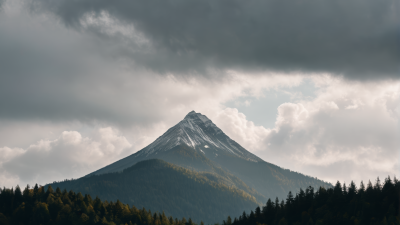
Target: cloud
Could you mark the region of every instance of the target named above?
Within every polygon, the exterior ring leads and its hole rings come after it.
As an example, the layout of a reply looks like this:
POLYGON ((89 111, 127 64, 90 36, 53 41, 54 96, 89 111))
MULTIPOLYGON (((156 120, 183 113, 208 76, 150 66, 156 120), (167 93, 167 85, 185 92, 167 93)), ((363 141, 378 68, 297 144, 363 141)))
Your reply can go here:
POLYGON ((48 12, 56 16, 68 27, 99 37, 104 40, 103 47, 110 45, 116 46, 115 55, 131 58, 135 62, 153 70, 163 73, 180 73, 185 74, 195 72, 204 74, 211 68, 222 71, 229 69, 254 71, 259 70, 325 72, 342 75, 350 79, 376 79, 399 78, 399 38, 398 25, 400 8, 396 0, 388 0, 377 2, 373 0, 363 1, 318 1, 304 0, 293 2, 252 0, 248 1, 159 1, 129 1, 111 2, 106 0, 66 1, 32 0, 31 9, 36 12, 48 12), (124 49, 118 47, 121 42, 125 45, 124 49))
POLYGON ((133 153, 132 146, 125 137, 120 135, 118 131, 109 127, 97 129, 90 137, 83 137, 78 131, 63 131, 57 139, 51 140, 41 140, 31 145, 25 149, 12 148, 6 147, 0 148, 0 177, 4 177, 0 185, 11 185, 15 186, 18 183, 23 185, 29 183, 38 183, 42 185, 53 181, 68 178, 78 178, 115 161, 129 154, 133 153))
POLYGON ((218 113, 216 117, 215 116, 213 120, 217 125, 219 127, 229 135, 229 137, 238 142, 249 150, 255 151, 256 150, 263 149, 264 145, 263 140, 270 134, 271 130, 267 129, 262 126, 257 126, 252 122, 247 120, 245 115, 234 108, 226 108, 218 113))
POLYGON ((16 156, 17 156, 24 153, 25 151, 25 150, 18 148, 12 148, 14 149, 4 146, 6 147, 0 148, 0 152, 2 157, 0 159, 1 160, 0 163, 2 163, 8 161, 16 156))
POLYGON ((25 0, 3 2, 0 14, 0 100, 2 107, 0 111, 0 181, 8 180, 10 185, 19 182, 46 182, 84 175, 147 145, 193 110, 206 114, 231 137, 266 160, 281 166, 331 180, 356 177, 370 177, 376 174, 387 174, 398 170, 399 107, 398 66, 398 3, 390 0, 377 3, 371 0, 361 2, 329 1, 324 0, 317 3, 305 0, 290 4, 279 1, 152 1, 49 1, 29 0, 31 12, 27 13, 25 0), (255 125, 251 120, 234 108, 225 108, 224 103, 246 97, 251 103, 249 109, 256 103, 250 99, 264 98, 267 90, 278 90, 298 86, 311 79, 317 92, 308 98, 296 93, 291 93, 294 98, 278 107, 276 125, 270 129, 255 125), (108 130, 99 130, 105 127, 113 127, 108 130))
MULTIPOLYGON (((400 116, 399 112, 400 82, 348 82, 343 79, 317 76, 311 78, 318 89, 316 97, 312 99, 306 98, 284 103, 278 106, 275 127, 269 129, 256 125, 234 108, 225 108, 219 103, 233 94, 239 96, 246 94, 255 97, 262 97, 262 91, 256 89, 269 85, 273 89, 276 84, 285 85, 284 80, 275 84, 266 78, 264 85, 259 79, 247 79, 245 84, 239 75, 238 82, 221 85, 218 91, 205 85, 198 85, 197 91, 193 92, 193 86, 182 86, 183 89, 176 93, 183 98, 196 99, 192 104, 189 100, 185 106, 176 105, 171 108, 178 114, 191 108, 206 115, 229 136, 247 149, 263 159, 276 165, 333 182, 338 180, 347 182, 374 179, 378 176, 383 177, 396 174, 399 170, 399 154, 400 144, 398 140, 400 133, 398 125, 400 116), (253 93, 246 89, 254 87, 253 93), (211 95, 217 97, 212 101, 211 95)), ((44 183, 67 178, 76 178, 82 176, 139 150, 153 141, 170 127, 179 122, 185 115, 177 115, 170 119, 162 119, 161 122, 145 126, 133 126, 119 131, 115 128, 101 127, 94 129, 90 126, 76 127, 80 130, 60 131, 54 139, 44 139, 24 147, 5 146, 0 149, 0 176, 4 178, 3 182, 9 186, 19 183, 44 183), (93 131, 86 131, 89 127, 93 131)), ((57 127, 53 129, 45 128, 55 132, 61 128, 57 127)))
MULTIPOLYGON (((39 16, 35 14, 26 14, 23 7, 15 3, 11 9, 0 15, 0 69, 2 80, 0 84, 0 100, 3 110, 0 111, 0 118, 4 121, 37 121, 41 123, 48 121, 59 124, 65 124, 73 122, 105 126, 115 126, 119 128, 135 126, 151 126, 158 123, 176 121, 193 109, 204 111, 208 108, 219 108, 221 103, 240 95, 260 95, 261 89, 298 85, 302 80, 301 75, 293 73, 283 77, 276 73, 269 73, 265 76, 245 73, 232 70, 224 71, 225 76, 215 79, 209 79, 199 76, 182 77, 174 74, 161 75, 128 60, 113 56, 114 47, 103 46, 103 41, 74 30, 69 30, 49 16, 39 16)), ((130 35, 131 30, 125 31, 105 13, 100 21, 89 21, 85 26, 101 26, 106 23, 112 27, 103 31, 109 35, 116 34, 130 35)))
POLYGON ((256 126, 243 115, 235 109, 225 109, 215 122, 231 137, 246 148, 265 160, 274 164, 333 182, 339 180, 347 182, 374 179, 378 176, 383 177, 395 175, 399 176, 400 166, 399 158, 400 142, 398 138, 400 134, 399 125, 400 115, 398 111, 400 104, 400 83, 377 82, 365 83, 356 82, 352 83, 341 79, 327 78, 324 83, 320 77, 316 77, 314 81, 316 85, 320 85, 317 97, 312 100, 302 100, 284 103, 278 107, 275 128, 267 129, 261 126, 256 126))

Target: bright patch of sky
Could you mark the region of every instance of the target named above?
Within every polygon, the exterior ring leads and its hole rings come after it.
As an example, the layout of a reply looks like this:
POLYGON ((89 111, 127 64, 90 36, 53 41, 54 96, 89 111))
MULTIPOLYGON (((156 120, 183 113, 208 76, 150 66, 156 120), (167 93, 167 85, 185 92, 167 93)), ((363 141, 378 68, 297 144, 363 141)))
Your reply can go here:
POLYGON ((273 128, 275 124, 277 113, 277 109, 281 104, 289 102, 296 103, 302 100, 313 100, 316 96, 316 92, 318 89, 311 80, 305 79, 299 86, 283 88, 264 90, 262 97, 246 96, 240 97, 234 100, 226 102, 224 105, 230 108, 236 108, 240 112, 246 115, 247 120, 252 121, 255 125, 262 126, 266 128, 273 128))

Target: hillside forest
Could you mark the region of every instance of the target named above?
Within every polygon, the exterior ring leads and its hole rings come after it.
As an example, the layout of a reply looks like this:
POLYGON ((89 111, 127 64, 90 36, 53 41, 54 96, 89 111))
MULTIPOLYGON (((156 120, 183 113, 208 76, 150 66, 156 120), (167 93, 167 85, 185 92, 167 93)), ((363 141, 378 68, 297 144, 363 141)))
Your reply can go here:
POLYGON ((393 181, 389 176, 382 184, 378 177, 374 185, 369 181, 366 187, 362 181, 358 189, 353 181, 348 186, 339 182, 332 188, 326 189, 322 187, 315 191, 311 186, 304 191, 300 190, 295 196, 290 192, 285 200, 280 201, 277 197, 274 201, 269 199, 265 206, 256 208, 254 212, 252 210, 249 215, 244 212, 241 216, 232 220, 230 216, 222 222, 225 225, 245 225, 249 224, 266 225, 366 225, 400 225, 399 209, 400 191, 400 182, 395 177, 393 181))
POLYGON ((71 190, 77 193, 88 194, 99 197, 102 201, 115 202, 118 200, 122 203, 132 205, 138 208, 145 208, 154 211, 163 212, 167 215, 176 218, 189 217, 194 221, 198 223, 203 220, 206 224, 222 220, 231 215, 240 215, 244 210, 249 211, 260 205, 252 195, 240 189, 227 185, 212 173, 201 173, 177 166, 158 159, 152 159, 139 162, 119 173, 110 173, 85 177, 75 180, 71 180, 60 182, 54 182, 50 185, 54 188, 58 187, 62 190, 71 190))
POLYGON ((127 204, 122 204, 120 201, 112 202, 103 201, 97 197, 94 199, 89 195, 84 196, 80 193, 64 190, 62 191, 58 188, 54 191, 50 184, 46 191, 44 187, 40 187, 36 184, 32 190, 29 185, 21 192, 20 187, 16 186, 15 190, 3 188, 0 194, 0 225, 6 225, 13 224, 17 225, 21 224, 26 225, 30 224, 34 225, 38 224, 48 225, 57 224, 61 225, 82 224, 113 225, 117 224, 138 225, 195 225, 191 219, 186 220, 185 218, 175 219, 168 217, 163 213, 154 213, 144 208, 138 209, 134 206, 131 207, 127 204))
MULTIPOLYGON (((296 225, 345 224, 396 225, 400 225, 399 212, 400 186, 399 180, 388 177, 382 184, 378 177, 374 185, 370 181, 365 187, 362 181, 358 189, 352 181, 348 186, 339 182, 332 188, 326 189, 322 187, 315 191, 312 187, 300 191, 294 195, 290 192, 285 200, 276 199, 273 201, 269 199, 265 205, 257 208, 249 213, 244 212, 240 216, 233 219, 229 216, 226 220, 222 221, 222 225, 243 225, 247 224, 264 225, 296 225)), ((65 190, 61 191, 59 187, 54 191, 50 184, 46 189, 35 184, 34 188, 26 187, 23 191, 18 187, 9 189, 3 188, 0 193, 0 225, 17 224, 41 224, 45 225, 60 224, 101 224, 172 225, 194 225, 193 219, 175 219, 162 212, 153 213, 145 208, 139 209, 134 206, 130 206, 119 201, 113 202, 103 201, 97 197, 94 199, 89 195, 65 190)))

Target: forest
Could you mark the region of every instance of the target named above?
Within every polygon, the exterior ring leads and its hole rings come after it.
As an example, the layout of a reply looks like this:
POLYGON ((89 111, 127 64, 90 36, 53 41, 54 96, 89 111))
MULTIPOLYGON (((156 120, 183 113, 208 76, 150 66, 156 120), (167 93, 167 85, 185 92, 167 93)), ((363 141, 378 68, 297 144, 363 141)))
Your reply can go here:
MULTIPOLYGON (((382 184, 378 177, 374 185, 370 182, 365 186, 362 181, 358 188, 352 181, 348 186, 339 182, 332 188, 326 189, 322 187, 315 191, 311 186, 304 191, 300 189, 294 196, 290 191, 285 201, 277 198, 273 202, 270 198, 265 205, 257 208, 249 213, 244 212, 240 216, 233 219, 229 216, 221 224, 226 225, 318 225, 322 224, 331 225, 335 224, 352 225, 364 224, 371 225, 400 225, 399 213, 400 185, 399 180, 388 177, 382 184)), ((76 193, 58 188, 54 191, 50 184, 46 189, 35 184, 34 188, 26 187, 23 191, 18 187, 9 189, 3 188, 0 193, 0 225, 17 224, 41 224, 45 225, 58 224, 119 224, 154 225, 194 225, 193 220, 184 218, 179 219, 166 216, 164 212, 152 212, 144 208, 140 209, 122 203, 118 200, 114 202, 103 201, 97 197, 93 199, 87 194, 76 193)))
POLYGON ((104 174, 81 178, 76 180, 72 180, 60 182, 54 182, 50 185, 54 188, 58 187, 62 190, 71 190, 77 193, 88 194, 92 196, 98 196, 102 201, 115 202, 118 200, 122 203, 136 206, 138 208, 144 208, 160 212, 164 211, 167 216, 171 216, 175 218, 189 217, 196 223, 203 221, 207 224, 222 220, 230 215, 240 215, 244 210, 249 211, 259 205, 255 198, 250 194, 232 186, 228 186, 212 173, 200 173, 180 167, 174 165, 158 159, 152 159, 139 162, 133 166, 126 169, 122 172, 104 174))
POLYGON ((36 184, 33 189, 28 186, 22 191, 18 186, 14 189, 2 189, 0 195, 0 225, 7 225, 11 224, 20 225, 36 224, 49 225, 56 224, 65 225, 78 224, 117 225, 123 224, 132 225, 195 225, 189 217, 188 221, 184 218, 179 219, 166 216, 164 213, 154 213, 144 208, 138 209, 134 206, 131 207, 127 204, 122 204, 120 201, 112 202, 103 201, 98 198, 92 199, 90 195, 84 195, 65 190, 61 191, 59 187, 54 191, 52 187, 48 186, 46 192, 44 187, 40 187, 36 184))
POLYGON ((392 180, 389 176, 382 184, 378 177, 374 185, 369 181, 366 187, 362 181, 358 189, 353 181, 348 186, 339 182, 332 188, 326 189, 322 187, 315 191, 312 187, 300 191, 294 195, 290 192, 285 200, 280 201, 277 197, 274 201, 269 199, 265 206, 257 208, 249 214, 244 213, 237 218, 232 219, 229 217, 223 221, 223 225, 245 225, 249 224, 266 225, 360 225, 400 225, 400 220, 399 216, 400 182, 395 178, 392 180))

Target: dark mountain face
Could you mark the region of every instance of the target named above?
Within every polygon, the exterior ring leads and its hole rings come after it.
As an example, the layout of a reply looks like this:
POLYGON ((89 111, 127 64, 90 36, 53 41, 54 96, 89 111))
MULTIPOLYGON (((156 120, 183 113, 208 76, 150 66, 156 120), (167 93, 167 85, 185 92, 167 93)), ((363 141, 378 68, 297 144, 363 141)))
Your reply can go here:
POLYGON ((181 121, 145 148, 129 156, 77 180, 51 184, 63 188, 68 188, 93 195, 103 196, 105 200, 114 201, 118 199, 125 203, 133 204, 138 207, 145 206, 152 210, 164 210, 174 217, 187 217, 197 211, 196 219, 203 215, 203 221, 212 222, 221 222, 217 214, 212 217, 209 211, 211 206, 219 209, 224 208, 219 214, 224 215, 238 216, 238 212, 252 209, 251 204, 261 204, 266 202, 268 198, 274 198, 285 199, 289 191, 298 192, 300 188, 305 189, 310 186, 316 188, 321 186, 328 187, 333 185, 317 179, 284 169, 264 161, 248 151, 231 139, 209 119, 205 116, 192 111, 181 121), (158 162, 167 162, 168 168, 175 168, 167 172, 163 172, 143 163, 153 159, 163 160, 158 162), (183 191, 184 184, 200 182, 205 188, 206 195, 194 184, 187 186, 188 190, 183 191), (221 194, 225 190, 232 194, 223 199, 216 197, 221 194), (227 202, 235 205, 231 207, 222 206, 227 202), (189 180, 177 178, 177 172, 181 178, 186 176, 189 180), (159 196, 160 201, 155 201, 154 196, 159 196), (215 197, 223 202, 215 203, 215 197), (137 168, 141 165, 142 170, 131 169, 137 168), (202 196, 200 205, 198 196, 202 196), (143 177, 140 182, 136 177, 143 177), (155 176, 156 172, 163 176, 155 176), (172 191, 167 193, 165 189, 172 191), (137 171, 132 173, 126 171, 137 171))
POLYGON ((97 196, 104 201, 116 201, 117 199, 126 204, 133 205, 137 208, 142 208, 149 209, 153 212, 163 212, 168 216, 172 216, 175 218, 190 218, 199 224, 201 220, 207 224, 213 224, 216 222, 220 222, 230 215, 240 215, 244 210, 248 211, 253 209, 258 206, 256 199, 251 195, 239 189, 223 184, 225 178, 206 172, 201 173, 173 165, 162 160, 156 159, 152 159, 139 162, 133 166, 126 169, 118 173, 110 173, 82 178, 77 180, 51 184, 53 188, 58 186, 62 189, 72 190, 93 196, 97 196))

